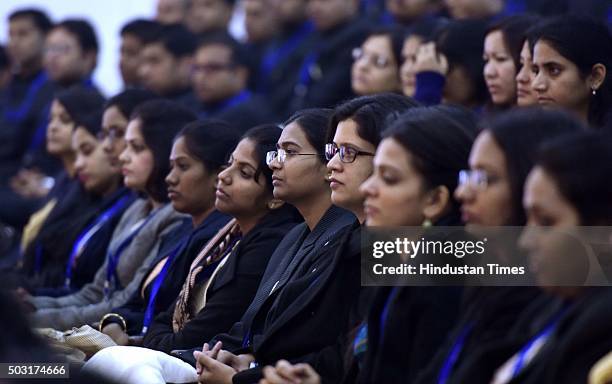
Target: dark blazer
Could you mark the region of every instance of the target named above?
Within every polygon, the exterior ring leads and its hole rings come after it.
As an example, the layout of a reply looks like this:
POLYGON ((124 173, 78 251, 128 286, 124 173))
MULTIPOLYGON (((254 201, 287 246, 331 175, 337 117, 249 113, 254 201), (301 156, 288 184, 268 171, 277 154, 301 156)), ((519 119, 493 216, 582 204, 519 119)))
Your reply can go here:
POLYGON ((220 332, 229 329, 242 315, 253 298, 272 253, 286 233, 297 223, 295 215, 288 209, 282 209, 264 217, 258 225, 243 237, 230 256, 226 264, 222 267, 209 288, 206 295, 206 306, 177 333, 173 333, 172 322, 175 305, 171 305, 167 310, 156 317, 151 327, 144 338, 144 346, 150 348, 168 352, 176 349, 197 348, 201 349, 201 345, 220 332))
POLYGON ((431 384, 437 381, 443 366, 461 334, 469 327, 471 329, 467 337, 449 377, 449 383, 455 382, 455 374, 461 370, 464 364, 470 364, 471 356, 478 354, 482 347, 493 340, 499 340, 505 337, 529 305, 539 298, 541 294, 539 289, 532 287, 474 287, 464 289, 464 297, 458 320, 450 335, 430 363, 420 373, 415 380, 415 383, 431 384))
MULTIPOLYGON (((290 283, 291 271, 298 277, 297 270, 307 268, 316 260, 323 259, 331 261, 330 252, 333 254, 343 234, 355 220, 354 214, 337 207, 331 206, 311 232, 305 223, 296 226, 284 237, 272 255, 255 296, 239 321, 232 326, 227 333, 219 334, 213 337, 210 343, 222 341, 224 349, 235 351, 250 350, 253 334, 259 339, 258 330, 263 328, 267 313, 284 286, 295 286, 290 283), (253 320, 259 315, 257 321, 253 320), (274 292, 270 294, 274 286, 274 292)), ((193 351, 180 352, 179 357, 195 366, 193 351)), ((314 273, 313 277, 318 276, 325 271, 325 268, 319 268, 319 273, 314 273)), ((198 345, 198 351, 201 347, 202 341, 198 345)))
POLYGON ((543 297, 530 306, 521 317, 512 331, 504 338, 492 341, 471 357, 453 379, 454 383, 466 382, 475 383, 488 383, 496 370, 512 356, 523 348, 533 337, 539 333, 550 323, 552 318, 565 306, 565 310, 550 337, 536 356, 510 383, 534 384, 539 383, 553 384, 587 383, 590 370, 599 359, 612 350, 612 330, 610 326, 612 319, 612 288, 608 287, 591 288, 575 301, 565 302, 557 298, 543 297))
POLYGON ((58 201, 44 222, 38 234, 26 250, 23 257, 23 273, 29 277, 27 287, 31 290, 42 288, 55 288, 63 286, 67 261, 75 241, 79 235, 97 215, 105 204, 105 200, 88 194, 81 186, 78 181, 71 179, 63 190, 63 195, 57 197, 58 201))
POLYGON ((316 61, 308 69, 310 80, 305 86, 298 81, 289 107, 291 112, 310 107, 332 107, 341 102, 354 96, 351 86, 351 68, 353 63, 352 50, 360 46, 367 37, 370 27, 365 20, 357 18, 345 22, 329 31, 321 32, 316 36, 313 45, 313 52, 316 56, 316 61))
POLYGON ((252 95, 249 92, 246 99, 239 103, 225 107, 223 106, 223 102, 209 105, 203 105, 199 113, 199 118, 215 118, 226 122, 242 134, 249 129, 258 125, 269 123, 275 123, 276 119, 265 100, 258 96, 252 95))
POLYGON ((362 367, 358 369, 355 361, 350 371, 359 370, 357 377, 350 377, 356 373, 348 373, 345 383, 410 383, 421 369, 429 363, 446 339, 457 318, 461 300, 461 287, 407 287, 380 287, 374 297, 368 318, 367 348, 362 367), (383 334, 381 334, 381 316, 388 304, 387 313, 383 334))
MULTIPOLYGON (((339 339, 347 335, 351 327, 350 316, 360 297, 360 238, 353 228, 358 228, 359 224, 354 217, 352 225, 337 229, 331 237, 323 243, 320 248, 314 248, 287 283, 270 296, 253 320, 248 344, 236 353, 253 353, 259 366, 271 364, 282 358, 297 362, 309 362, 314 368, 331 372, 329 367, 338 366, 338 357, 325 352, 330 349, 334 349, 339 339)), ((233 379, 234 383, 250 383, 262 377, 259 367, 241 372, 235 375, 233 379)), ((336 373, 338 380, 341 376, 342 371, 336 373)))
POLYGON ((176 300, 194 258, 205 244, 232 218, 214 209, 205 219, 195 230, 191 219, 186 219, 184 224, 176 228, 163 239, 157 258, 151 264, 151 268, 144 278, 138 290, 124 306, 115 309, 111 312, 117 313, 125 319, 128 335, 139 335, 142 331, 144 316, 147 307, 153 284, 148 284, 142 296, 142 285, 156 265, 173 251, 181 241, 186 241, 191 232, 192 236, 175 257, 157 294, 154 305, 154 314, 156 315, 165 311, 176 300))

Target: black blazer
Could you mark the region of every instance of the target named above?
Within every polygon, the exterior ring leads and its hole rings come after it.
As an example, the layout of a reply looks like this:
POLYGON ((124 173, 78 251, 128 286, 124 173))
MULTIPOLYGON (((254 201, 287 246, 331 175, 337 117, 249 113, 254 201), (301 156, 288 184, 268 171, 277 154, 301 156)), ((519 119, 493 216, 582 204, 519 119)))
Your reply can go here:
POLYGON ((449 376, 448 383, 461 382, 455 380, 457 373, 461 371, 465 365, 470 365, 471 357, 480 353, 483 347, 492 341, 503 339, 518 320, 527 307, 540 297, 541 293, 539 289, 532 287, 474 287, 464 289, 464 297, 457 322, 447 339, 431 362, 423 369, 415 380, 416 383, 429 384, 437 382, 440 373, 450 353, 459 337, 467 327, 472 328, 449 376))
MULTIPOLYGON (((264 327, 267 316, 280 293, 287 288, 295 294, 293 290, 296 286, 287 275, 291 269, 294 273, 291 279, 299 276, 300 268, 304 274, 304 269, 311 267, 314 262, 325 260, 328 264, 334 259, 333 255, 337 248, 341 237, 355 220, 354 214, 337 207, 331 206, 311 232, 305 223, 298 225, 284 237, 272 255, 255 296, 239 321, 232 326, 227 333, 217 334, 209 343, 223 342, 223 349, 234 351, 238 353, 251 350, 253 339, 257 344, 261 340, 260 333, 264 327), (270 294, 274 286, 274 293, 270 294)), ((180 352, 179 357, 195 366, 193 351, 180 352)), ((312 277, 318 277, 325 273, 326 268, 318 267, 318 273, 313 273, 312 277)), ((308 287, 300 286, 298 290, 305 291, 308 287)), ((282 314, 277 305, 275 311, 282 314)), ((201 349, 202 339, 197 349, 201 349)))
MULTIPOLYGON (((259 366, 271 364, 282 358, 297 362, 308 362, 316 369, 328 372, 334 372, 329 368, 339 366, 338 356, 327 351, 334 351, 339 339, 347 335, 352 325, 350 321, 352 312, 358 304, 360 297, 360 250, 359 223, 353 217, 353 225, 335 230, 335 236, 324 242, 320 248, 314 249, 287 284, 279 289, 278 293, 270 296, 272 304, 265 303, 254 319, 251 329, 253 335, 249 344, 237 353, 253 353, 259 366)), ((235 375, 233 379, 234 383, 250 383, 262 377, 259 367, 241 372, 235 375)), ((340 379, 342 372, 336 371, 336 378, 340 379)))
POLYGON ((153 284, 151 282, 144 290, 144 296, 141 295, 142 286, 150 273, 160 261, 168 256, 176 247, 179 242, 184 240, 191 232, 195 233, 180 253, 175 258, 156 296, 154 312, 155 315, 165 311, 176 299, 181 289, 190 267, 191 263, 202 247, 232 218, 214 209, 198 227, 194 230, 191 218, 187 218, 184 223, 165 236, 156 259, 151 263, 151 267, 137 290, 126 304, 112 311, 122 316, 126 321, 128 335, 140 335, 143 326, 144 314, 147 307, 153 284))
POLYGON ((169 352, 176 349, 196 348, 201 349, 201 345, 220 332, 228 329, 240 318, 251 301, 259 284, 264 271, 272 254, 280 241, 291 228, 297 224, 296 216, 286 209, 266 215, 257 226, 243 237, 215 278, 207 292, 205 309, 203 309, 177 333, 173 333, 172 322, 175 305, 174 303, 164 312, 157 316, 144 338, 144 347, 169 352))
POLYGON ((456 375, 453 382, 488 383, 496 370, 523 347, 550 322, 554 315, 565 305, 566 308, 553 333, 536 356, 510 383, 533 384, 537 383, 554 384, 587 383, 590 370, 599 359, 612 350, 612 288, 591 288, 575 301, 568 303, 556 298, 542 297, 527 309, 512 331, 506 337, 484 345, 456 375))

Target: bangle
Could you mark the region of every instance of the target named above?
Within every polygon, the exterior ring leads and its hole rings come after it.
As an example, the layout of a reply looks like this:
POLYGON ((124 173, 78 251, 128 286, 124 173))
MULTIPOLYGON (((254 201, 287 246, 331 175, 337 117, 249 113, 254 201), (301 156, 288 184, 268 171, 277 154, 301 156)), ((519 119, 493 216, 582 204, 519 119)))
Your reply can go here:
POLYGON ((127 325, 125 319, 120 315, 116 313, 108 313, 104 315, 100 321, 99 328, 100 333, 106 324, 107 325, 111 323, 115 323, 119 324, 122 328, 123 332, 127 330, 127 325))

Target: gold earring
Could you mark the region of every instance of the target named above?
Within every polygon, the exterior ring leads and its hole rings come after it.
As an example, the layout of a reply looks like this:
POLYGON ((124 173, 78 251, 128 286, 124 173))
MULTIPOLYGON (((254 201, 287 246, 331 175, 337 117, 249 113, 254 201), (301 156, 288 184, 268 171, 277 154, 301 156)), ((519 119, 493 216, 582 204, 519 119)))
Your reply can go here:
POLYGON ((282 201, 275 199, 271 200, 267 203, 268 210, 269 209, 271 210, 276 209, 282 205, 283 203, 282 201))
POLYGON ((332 174, 330 170, 325 176, 324 180, 328 182, 331 180, 331 176, 332 174))

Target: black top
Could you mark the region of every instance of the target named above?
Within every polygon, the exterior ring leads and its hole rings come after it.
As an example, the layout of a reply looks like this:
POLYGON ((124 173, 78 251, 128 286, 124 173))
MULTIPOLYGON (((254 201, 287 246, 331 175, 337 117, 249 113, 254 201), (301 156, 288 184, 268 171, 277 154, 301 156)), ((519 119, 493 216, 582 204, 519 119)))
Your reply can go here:
POLYGON ((512 356, 523 349, 525 345, 548 326, 554 324, 553 332, 535 357, 509 383, 551 383, 587 383, 589 371, 598 360, 612 350, 612 331, 609 326, 612 319, 612 288, 608 287, 587 288, 577 299, 572 301, 562 300, 556 297, 543 296, 538 300, 533 302, 518 320, 515 326, 502 338, 492 340, 484 346, 465 363, 453 378, 453 382, 488 383, 496 370, 512 356))
POLYGON ((261 97, 253 95, 247 91, 243 91, 243 93, 238 94, 220 102, 206 104, 202 104, 198 114, 200 118, 215 118, 226 122, 241 133, 245 133, 249 129, 262 124, 275 123, 276 119, 265 101, 261 97))
MULTIPOLYGON (((304 108, 319 107, 334 108, 337 104, 354 96, 351 86, 351 68, 353 63, 352 50, 361 45, 366 38, 370 28, 366 20, 359 19, 353 19, 328 31, 322 32, 317 35, 313 44, 313 50, 310 54, 315 60, 313 64, 308 67, 306 72, 310 75, 306 85, 300 81, 300 73, 298 73, 298 79, 289 108, 291 113, 304 108)), ((301 68, 304 69, 304 62, 301 68)))
POLYGON ((255 293, 272 254, 283 237, 297 223, 295 215, 289 214, 287 210, 283 208, 265 216, 258 225, 245 235, 233 251, 224 265, 215 277, 206 294, 206 306, 178 332, 174 333, 172 323, 174 311, 174 304, 155 318, 144 339, 144 347, 169 352, 176 349, 197 348, 201 349, 201 345, 220 332, 228 329, 240 318, 251 301, 255 293))
POLYGON ((160 261, 168 256, 178 245, 182 241, 186 241, 192 232, 194 234, 174 258, 156 296, 154 306, 154 314, 156 315, 166 310, 176 300, 194 258, 205 244, 232 218, 214 209, 198 227, 194 229, 191 218, 186 218, 183 223, 164 237, 157 256, 151 264, 150 272, 146 273, 139 288, 125 305, 111 311, 121 315, 126 321, 128 335, 139 335, 142 331, 144 316, 151 293, 153 283, 148 284, 142 296, 142 286, 151 272, 160 261))

